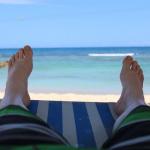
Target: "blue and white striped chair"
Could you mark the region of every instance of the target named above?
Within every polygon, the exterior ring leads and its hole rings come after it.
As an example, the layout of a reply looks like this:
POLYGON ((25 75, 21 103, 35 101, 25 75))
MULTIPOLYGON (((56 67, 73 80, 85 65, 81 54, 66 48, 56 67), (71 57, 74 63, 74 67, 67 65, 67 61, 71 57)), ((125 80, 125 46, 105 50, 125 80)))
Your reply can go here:
POLYGON ((113 110, 113 103, 96 103, 92 102, 88 103, 80 102, 63 102, 41 101, 32 101, 30 107, 29 105, 29 110, 41 118, 49 124, 57 131, 61 134, 69 141, 71 145, 76 147, 95 148, 99 148, 107 138, 111 135, 114 122, 115 122, 116 116, 113 110))

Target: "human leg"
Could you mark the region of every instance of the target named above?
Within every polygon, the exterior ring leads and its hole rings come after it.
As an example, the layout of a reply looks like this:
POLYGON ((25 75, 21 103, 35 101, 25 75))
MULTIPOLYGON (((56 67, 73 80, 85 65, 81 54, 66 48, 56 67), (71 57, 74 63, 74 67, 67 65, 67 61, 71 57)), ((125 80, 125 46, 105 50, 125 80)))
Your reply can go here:
POLYGON ((26 110, 28 105, 30 102, 30 98, 29 96, 27 87, 29 75, 31 74, 33 64, 32 60, 32 56, 33 54, 32 50, 29 46, 25 46, 24 48, 19 51, 11 58, 9 62, 8 73, 8 78, 6 86, 5 95, 3 99, 0 104, 0 144, 14 144, 18 145, 22 144, 51 144, 59 144, 61 145, 68 144, 68 142, 48 124, 38 117, 32 114, 30 111, 26 110))
POLYGON ((112 137, 106 142, 104 144, 102 149, 123 150, 140 149, 144 150, 146 149, 150 149, 150 136, 149 138, 150 132, 149 128, 150 124, 150 109, 145 103, 143 92, 143 86, 144 76, 142 70, 136 61, 135 60, 134 62, 132 57, 126 57, 123 62, 123 65, 122 70, 120 76, 121 82, 123 87, 122 94, 115 108, 116 112, 119 116, 114 126, 114 129, 112 137))
POLYGON ((33 66, 32 59, 33 54, 32 50, 29 46, 25 46, 25 47, 21 49, 14 55, 13 55, 9 61, 8 72, 8 77, 6 86, 5 93, 4 97, 0 104, 0 108, 3 108, 9 105, 18 105, 24 108, 26 108, 27 104, 28 106, 30 102, 30 96, 29 96, 27 87, 28 83, 28 78, 32 71, 33 66))

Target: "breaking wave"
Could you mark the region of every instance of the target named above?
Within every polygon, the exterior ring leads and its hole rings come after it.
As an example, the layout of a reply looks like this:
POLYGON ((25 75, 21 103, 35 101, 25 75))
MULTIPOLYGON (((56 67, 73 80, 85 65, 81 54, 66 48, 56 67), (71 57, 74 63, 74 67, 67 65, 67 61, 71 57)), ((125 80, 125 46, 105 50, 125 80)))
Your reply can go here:
POLYGON ((89 53, 88 56, 95 57, 120 57, 129 56, 133 56, 136 54, 132 53, 89 53))

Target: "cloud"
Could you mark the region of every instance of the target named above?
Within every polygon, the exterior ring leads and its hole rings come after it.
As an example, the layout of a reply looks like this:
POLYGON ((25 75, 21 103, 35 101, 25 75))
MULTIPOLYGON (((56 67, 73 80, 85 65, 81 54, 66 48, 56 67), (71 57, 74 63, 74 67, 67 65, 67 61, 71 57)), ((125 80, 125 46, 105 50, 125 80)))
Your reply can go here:
POLYGON ((23 4, 21 5, 26 4, 32 4, 37 3, 41 0, 0 0, 0 4, 21 4, 19 5, 23 4))

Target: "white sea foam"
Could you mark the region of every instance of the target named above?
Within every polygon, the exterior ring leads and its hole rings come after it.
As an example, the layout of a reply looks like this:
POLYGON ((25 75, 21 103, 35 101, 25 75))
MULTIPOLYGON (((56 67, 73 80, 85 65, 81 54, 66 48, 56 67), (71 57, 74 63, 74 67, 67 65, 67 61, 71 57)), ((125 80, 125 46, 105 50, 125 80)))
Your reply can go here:
POLYGON ((97 57, 120 57, 129 56, 133 56, 136 54, 132 53, 91 53, 89 54, 88 55, 88 56, 97 57))

